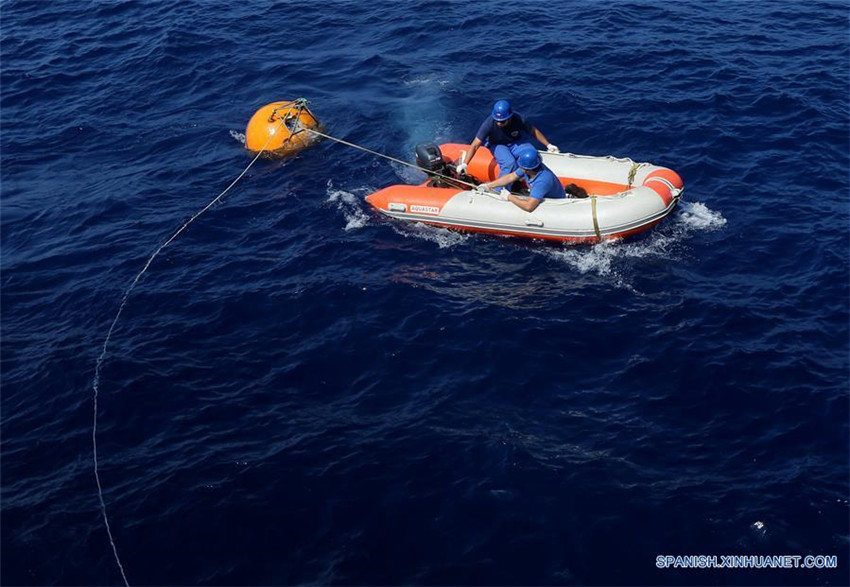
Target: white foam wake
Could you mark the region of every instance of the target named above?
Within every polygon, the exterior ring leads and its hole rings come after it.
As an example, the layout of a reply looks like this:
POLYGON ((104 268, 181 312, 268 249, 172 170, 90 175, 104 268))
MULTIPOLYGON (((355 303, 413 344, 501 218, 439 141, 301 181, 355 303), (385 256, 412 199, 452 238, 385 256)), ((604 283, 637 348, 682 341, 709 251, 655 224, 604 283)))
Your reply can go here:
POLYGON ((699 230, 715 230, 723 227, 727 222, 721 213, 710 210, 706 205, 700 202, 694 202, 692 203, 684 201, 679 204, 679 213, 677 217, 679 222, 691 228, 699 230))
POLYGON ((463 233, 439 227, 427 225, 419 223, 405 223, 393 222, 392 226, 396 233, 406 237, 413 237, 437 244, 439 248, 450 248, 467 241, 472 236, 468 233, 463 233))
POLYGON ((435 86, 441 89, 448 87, 452 82, 448 79, 444 78, 441 74, 435 73, 431 73, 429 74, 419 75, 402 79, 403 84, 408 87, 435 86))
MULTIPOLYGON (((345 221, 344 230, 349 231, 356 230, 368 225, 371 217, 366 210, 365 196, 376 190, 369 187, 358 188, 351 191, 335 188, 332 181, 328 181, 326 202, 333 205, 342 215, 345 221)), ((457 232, 442 228, 416 223, 410 223, 388 219, 387 221, 396 233, 406 238, 416 238, 437 244, 441 248, 450 248, 468 240, 471 235, 457 232)))
POLYGON ((721 213, 712 210, 700 202, 681 202, 677 212, 643 238, 621 241, 607 241, 590 246, 568 246, 560 250, 546 250, 542 253, 565 263, 571 268, 582 274, 596 275, 615 286, 635 291, 630 277, 641 271, 641 260, 659 259, 669 261, 675 261, 682 257, 687 242, 696 232, 720 230, 727 222, 721 213))
POLYGON ((368 188, 361 188, 355 191, 360 192, 360 196, 356 193, 334 188, 332 181, 328 181, 327 193, 328 197, 327 202, 333 204, 342 214, 346 222, 344 229, 346 231, 357 230, 367 225, 370 217, 364 210, 364 199, 365 195, 375 190, 368 188))
POLYGON ((569 246, 561 250, 541 250, 543 254, 563 263, 582 274, 596 275, 615 286, 629 289, 633 289, 616 267, 617 260, 625 256, 624 249, 626 245, 619 241, 606 241, 590 246, 579 245, 569 246))

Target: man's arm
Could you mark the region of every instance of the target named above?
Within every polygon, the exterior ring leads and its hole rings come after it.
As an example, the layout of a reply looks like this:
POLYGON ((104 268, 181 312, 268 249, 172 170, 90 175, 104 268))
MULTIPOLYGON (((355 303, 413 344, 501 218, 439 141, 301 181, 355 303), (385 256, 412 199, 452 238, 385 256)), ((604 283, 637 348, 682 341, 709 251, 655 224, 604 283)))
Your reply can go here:
POLYGON ((482 144, 482 141, 476 137, 473 141, 469 150, 464 157, 463 155, 458 159, 457 164, 458 165, 464 164, 468 165, 479 148, 482 144))
POLYGON ((535 125, 533 128, 533 136, 542 144, 548 148, 550 144, 548 140, 538 128, 535 125))
POLYGON ((517 172, 512 172, 496 179, 491 182, 483 183, 479 186, 487 190, 491 190, 495 188, 502 187, 513 183, 519 179, 517 172))
POLYGON ((478 149, 483 143, 484 139, 488 137, 492 127, 492 119, 488 117, 480 126, 472 143, 470 149, 465 156, 461 156, 457 161, 456 166, 458 173, 462 173, 466 171, 466 168, 471 161, 478 149))
POLYGON ((539 206, 542 201, 538 199, 529 197, 520 197, 510 194, 507 200, 524 210, 528 212, 532 212, 539 206))

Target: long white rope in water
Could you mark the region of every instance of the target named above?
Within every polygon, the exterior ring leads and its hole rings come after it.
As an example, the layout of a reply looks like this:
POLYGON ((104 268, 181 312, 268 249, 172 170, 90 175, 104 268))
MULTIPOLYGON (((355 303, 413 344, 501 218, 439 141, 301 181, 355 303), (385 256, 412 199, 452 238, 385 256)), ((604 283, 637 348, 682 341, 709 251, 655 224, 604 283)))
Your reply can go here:
POLYGON ((116 314, 107 333, 100 356, 97 360, 93 382, 93 423, 92 436, 94 472, 103 519, 115 559, 126 587, 130 586, 120 559, 108 519, 98 467, 97 436, 98 397, 101 372, 112 334, 127 303, 130 295, 142 276, 162 250, 170 244, 194 221, 220 200, 232 187, 236 185, 260 157, 279 128, 283 125, 283 120, 269 136, 262 148, 237 178, 203 208, 196 213, 162 244, 153 253, 125 291, 116 314))
MULTIPOLYGON (((92 436, 94 471, 102 515, 114 556, 125 586, 130 586, 123 566, 120 559, 108 519, 99 472, 97 445, 97 423, 99 386, 102 368, 113 332, 128 301, 130 295, 141 278, 161 251, 170 244, 193 222, 221 199, 232 187, 236 185, 260 157, 277 131, 289 119, 285 117, 270 135, 266 142, 254 158, 233 182, 203 208, 186 221, 176 232, 157 248, 123 294, 118 310, 108 330, 101 353, 97 360, 93 382, 93 421, 92 436)), ((417 166, 410 163, 326 134, 311 128, 303 127, 299 129, 331 140, 410 167, 422 170, 417 166)), ((435 172, 426 171, 426 173, 472 187, 476 186, 465 181, 445 176, 435 172)))

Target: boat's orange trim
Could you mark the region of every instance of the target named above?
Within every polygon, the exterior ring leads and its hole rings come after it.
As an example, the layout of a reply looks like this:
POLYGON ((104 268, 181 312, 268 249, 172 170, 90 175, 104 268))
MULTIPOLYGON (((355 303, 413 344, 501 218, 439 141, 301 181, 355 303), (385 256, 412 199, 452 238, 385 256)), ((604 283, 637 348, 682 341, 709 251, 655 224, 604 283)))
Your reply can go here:
POLYGON ((662 221, 666 217, 666 213, 665 215, 649 223, 630 230, 617 233, 604 237, 609 240, 624 238, 641 233, 645 231, 650 229, 662 221))
POLYGON ((417 222, 451 229, 463 232, 470 232, 492 234, 496 235, 545 240, 563 242, 598 242, 599 240, 596 236, 584 237, 572 237, 551 235, 537 234, 530 232, 516 232, 500 229, 492 229, 480 227, 459 226, 442 222, 430 222, 426 220, 417 219, 417 222))
POLYGON ((669 186, 671 185, 676 189, 682 190, 683 183, 679 175, 670 169, 663 168, 651 172, 644 180, 643 185, 650 188, 658 194, 664 202, 665 206, 669 206, 673 199, 672 191, 669 186))
POLYGON ((625 184, 621 184, 596 180, 569 178, 558 177, 559 181, 565 186, 571 183, 575 184, 580 187, 585 189, 588 194, 600 196, 605 196, 618 194, 628 190, 629 186, 625 184))
MULTIPOLYGON (((491 181, 498 177, 500 169, 495 159, 490 151, 485 147, 480 147, 471 161, 467 161, 468 166, 467 173, 482 182, 491 181)), ((445 160, 454 163, 459 159, 462 151, 469 152, 471 145, 448 143, 440 145, 440 150, 445 160)))
POLYGON ((401 184, 387 187, 376 192, 366 197, 366 201, 380 209, 389 210, 389 203, 402 203, 408 205, 408 212, 412 206, 435 207, 439 209, 430 213, 438 214, 447 201, 460 192, 454 188, 441 188, 406 185, 401 184))
POLYGON ((658 177, 668 180, 676 189, 682 189, 683 185, 683 181, 677 173, 667 168, 661 168, 649 173, 646 179, 658 177))
POLYGON ((645 179, 644 186, 649 188, 656 192, 661 198, 665 205, 665 206, 669 206, 673 199, 672 192, 667 184, 663 182, 660 178, 645 179))
POLYGON ((499 229, 493 229, 478 227, 473 227, 456 225, 440 222, 432 222, 417 219, 417 222, 464 232, 471 232, 523 238, 531 238, 535 239, 559 242, 582 243, 595 243, 601 240, 614 240, 624 238, 638 234, 648 230, 658 224, 664 217, 643 225, 626 231, 605 235, 601 239, 593 235, 585 237, 579 237, 537 234, 530 232, 517 232, 499 229))

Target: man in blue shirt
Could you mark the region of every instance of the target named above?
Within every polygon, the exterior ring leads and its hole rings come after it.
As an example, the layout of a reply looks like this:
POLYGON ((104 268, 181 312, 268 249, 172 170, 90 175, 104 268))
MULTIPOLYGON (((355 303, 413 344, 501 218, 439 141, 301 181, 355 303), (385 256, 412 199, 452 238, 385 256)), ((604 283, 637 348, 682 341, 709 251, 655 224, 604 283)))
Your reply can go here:
POLYGON ((556 153, 560 152, 557 146, 549 142, 542 132, 518 113, 513 111, 510 103, 506 100, 500 100, 495 103, 490 116, 482 123, 472 143, 469 151, 458 160, 456 168, 458 173, 465 173, 467 166, 467 162, 471 161, 479 147, 483 145, 490 149, 500 168, 500 177, 517 170, 517 157, 524 146, 532 147, 531 140, 535 139, 545 146, 549 152, 556 153))
POLYGON ((491 182, 479 184, 476 189, 480 191, 488 191, 494 188, 510 185, 519 179, 525 179, 529 185, 530 191, 530 198, 519 197, 509 193, 505 190, 490 196, 509 201, 528 212, 534 211, 540 204, 544 198, 559 199, 566 197, 564 188, 555 174, 543 164, 537 150, 526 144, 518 155, 518 167, 517 171, 506 174, 491 182))

